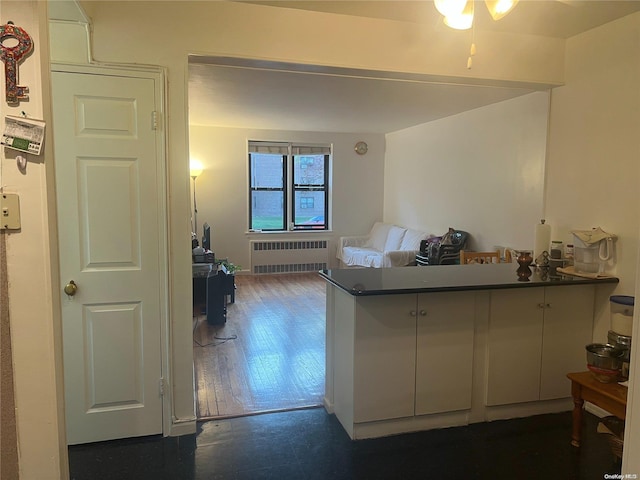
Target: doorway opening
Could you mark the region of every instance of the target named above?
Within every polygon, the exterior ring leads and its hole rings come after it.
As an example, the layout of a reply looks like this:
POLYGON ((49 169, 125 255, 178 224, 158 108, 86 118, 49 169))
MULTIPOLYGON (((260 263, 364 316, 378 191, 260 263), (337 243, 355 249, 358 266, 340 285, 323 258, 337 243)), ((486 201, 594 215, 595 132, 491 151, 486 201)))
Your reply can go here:
POLYGON ((325 370, 325 282, 317 273, 307 273, 264 275, 236 275, 235 301, 227 305, 227 322, 220 325, 209 325, 205 316, 196 306, 193 321, 194 366, 196 382, 196 412, 198 420, 250 415, 261 413, 316 407, 321 406, 324 394, 325 370))

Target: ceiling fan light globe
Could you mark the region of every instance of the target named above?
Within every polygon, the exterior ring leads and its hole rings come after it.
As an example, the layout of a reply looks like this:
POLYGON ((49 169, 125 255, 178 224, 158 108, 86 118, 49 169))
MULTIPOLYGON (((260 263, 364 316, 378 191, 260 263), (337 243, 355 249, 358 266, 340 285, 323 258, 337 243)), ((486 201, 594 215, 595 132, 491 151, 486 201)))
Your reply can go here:
POLYGON ((518 2, 518 0, 485 0, 485 3, 490 14, 492 18, 496 21, 502 18, 512 11, 518 2))
POLYGON ((468 1, 462 13, 455 15, 445 16, 444 23, 451 28, 459 30, 466 30, 471 28, 473 24, 474 14, 474 1, 468 1))
POLYGON ((434 0, 434 4, 439 13, 446 17, 461 14, 466 6, 467 0, 434 0))

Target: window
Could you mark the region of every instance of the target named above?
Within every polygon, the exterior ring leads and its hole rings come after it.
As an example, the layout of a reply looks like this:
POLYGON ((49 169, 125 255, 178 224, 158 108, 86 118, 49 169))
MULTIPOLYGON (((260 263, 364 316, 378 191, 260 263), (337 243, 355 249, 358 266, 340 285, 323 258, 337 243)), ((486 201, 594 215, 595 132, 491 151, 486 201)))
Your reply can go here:
POLYGON ((301 197, 300 200, 300 209, 313 209, 314 207, 314 197, 301 197))
POLYGON ((305 230, 328 230, 328 210, 329 198, 328 183, 330 147, 326 146, 301 145, 286 143, 270 143, 249 141, 249 187, 250 193, 249 228, 253 230, 272 231, 305 230))

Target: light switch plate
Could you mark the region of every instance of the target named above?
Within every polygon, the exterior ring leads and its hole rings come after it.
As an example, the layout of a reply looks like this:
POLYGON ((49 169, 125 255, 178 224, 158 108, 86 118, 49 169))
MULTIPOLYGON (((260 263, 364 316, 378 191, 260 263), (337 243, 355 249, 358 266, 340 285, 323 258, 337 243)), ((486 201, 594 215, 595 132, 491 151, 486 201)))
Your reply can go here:
POLYGON ((18 194, 1 193, 0 198, 0 230, 17 230, 21 228, 20 216, 19 199, 18 194))

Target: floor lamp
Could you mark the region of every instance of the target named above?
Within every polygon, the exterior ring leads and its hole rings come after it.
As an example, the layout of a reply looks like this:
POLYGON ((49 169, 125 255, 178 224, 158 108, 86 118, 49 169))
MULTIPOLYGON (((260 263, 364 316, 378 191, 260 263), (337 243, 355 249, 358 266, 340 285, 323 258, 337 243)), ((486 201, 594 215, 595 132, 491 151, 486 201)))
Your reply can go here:
POLYGON ((196 188, 196 181, 197 177, 201 174, 203 170, 201 166, 196 162, 191 161, 190 166, 190 175, 193 180, 193 213, 194 225, 191 226, 195 228, 193 231, 196 235, 196 239, 198 234, 197 213, 196 188))

